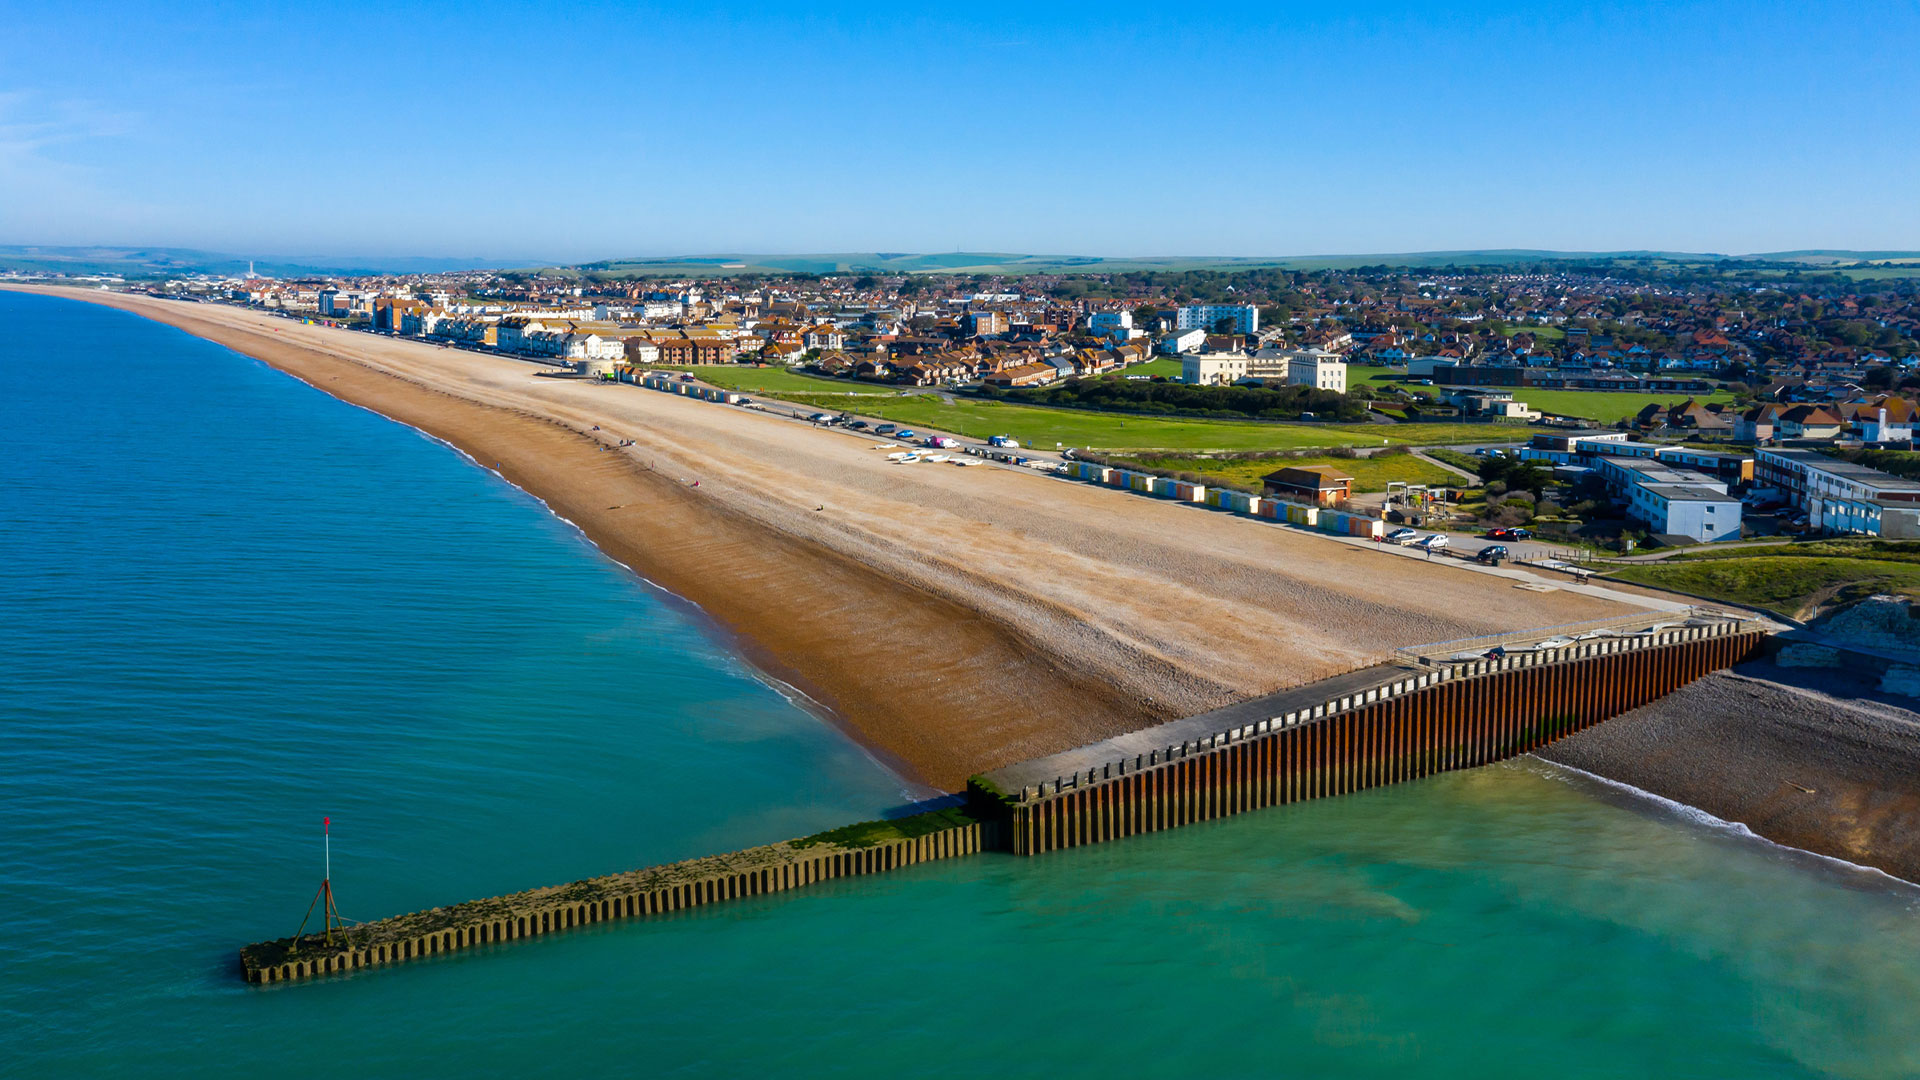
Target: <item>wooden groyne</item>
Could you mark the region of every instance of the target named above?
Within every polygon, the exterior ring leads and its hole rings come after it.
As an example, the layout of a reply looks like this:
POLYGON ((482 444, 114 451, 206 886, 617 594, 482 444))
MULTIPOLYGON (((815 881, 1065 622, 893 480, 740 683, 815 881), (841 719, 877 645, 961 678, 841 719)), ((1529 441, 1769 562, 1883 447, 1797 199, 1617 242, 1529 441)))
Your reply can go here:
POLYGON ((249 983, 276 983, 401 963, 474 947, 540 936, 603 922, 663 914, 733 899, 783 892, 834 879, 870 874, 1005 846, 998 822, 977 820, 961 810, 944 810, 896 821, 849 827, 811 837, 389 918, 335 931, 331 945, 319 934, 255 944, 240 950, 241 971, 249 983))
POLYGON ((337 930, 331 944, 318 934, 257 944, 241 949, 239 966, 249 983, 276 983, 378 967, 615 920, 640 918, 991 850, 1031 855, 1169 829, 1272 806, 1382 786, 1513 757, 1650 702, 1704 675, 1739 663, 1760 648, 1772 627, 1756 620, 1715 613, 1680 625, 1656 624, 1631 632, 1601 627, 1556 647, 1522 647, 1519 635, 1489 656, 1443 648, 1446 660, 1410 649, 1399 661, 995 771, 972 780, 968 804, 894 821, 865 823, 796 840, 409 914, 337 930))
MULTIPOLYGON (((1382 786, 1514 757, 1652 701, 1700 677, 1748 658, 1768 635, 1757 622, 1728 618, 1622 636, 1598 637, 1559 648, 1413 668, 1383 668, 1335 696, 1276 715, 1247 719, 1233 727, 1141 752, 1114 755, 1113 749, 1135 750, 1153 730, 975 778, 976 792, 1001 802, 1009 819, 1011 851, 1035 854, 1173 828, 1252 810, 1382 786), (1073 765, 1070 774, 1053 771, 1059 764, 1073 765)), ((1166 726, 1191 728, 1196 718, 1166 726)))

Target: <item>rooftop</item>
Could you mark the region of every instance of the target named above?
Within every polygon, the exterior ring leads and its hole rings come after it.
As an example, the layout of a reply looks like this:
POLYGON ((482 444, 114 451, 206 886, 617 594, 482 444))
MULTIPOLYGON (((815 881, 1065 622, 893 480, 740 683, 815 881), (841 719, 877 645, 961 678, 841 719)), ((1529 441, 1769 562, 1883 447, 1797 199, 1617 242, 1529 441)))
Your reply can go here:
POLYGON ((1783 458, 1801 463, 1825 473, 1884 490, 1920 491, 1920 481, 1909 480, 1862 465, 1831 457, 1819 451, 1805 448, 1768 448, 1757 453, 1783 458))

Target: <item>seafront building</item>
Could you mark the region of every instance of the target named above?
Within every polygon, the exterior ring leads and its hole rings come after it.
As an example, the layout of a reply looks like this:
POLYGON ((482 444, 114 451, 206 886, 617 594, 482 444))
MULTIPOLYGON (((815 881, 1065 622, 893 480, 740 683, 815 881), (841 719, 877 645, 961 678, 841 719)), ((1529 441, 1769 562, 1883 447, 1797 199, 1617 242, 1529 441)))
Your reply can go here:
POLYGON ((1250 335, 1259 332, 1259 310, 1256 305, 1189 305, 1178 307, 1176 314, 1176 329, 1181 331, 1197 329, 1210 332, 1223 320, 1231 321, 1231 332, 1250 335))
POLYGON ((1804 448, 1764 448, 1756 451, 1756 480, 1763 486, 1781 491, 1795 507, 1806 512, 1811 523, 1835 532, 1858 533, 1889 538, 1920 538, 1920 483, 1804 448))

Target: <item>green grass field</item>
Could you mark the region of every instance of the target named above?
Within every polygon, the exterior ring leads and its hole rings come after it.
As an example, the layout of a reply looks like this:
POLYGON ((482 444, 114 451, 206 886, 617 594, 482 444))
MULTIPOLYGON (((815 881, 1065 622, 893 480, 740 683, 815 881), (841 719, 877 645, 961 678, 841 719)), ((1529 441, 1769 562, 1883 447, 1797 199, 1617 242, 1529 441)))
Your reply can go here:
POLYGON ((1127 367, 1116 373, 1118 377, 1133 375, 1160 376, 1171 379, 1176 379, 1182 374, 1182 361, 1174 357, 1160 357, 1143 363, 1127 367))
POLYGON ((1795 618, 1808 618, 1827 605, 1861 599, 1876 592, 1920 597, 1920 542, 1827 541, 1737 552, 1687 554, 1658 562, 1621 568, 1609 575, 1620 580, 1768 609, 1795 618))
POLYGON ((1175 455, 1137 455, 1126 458, 1146 468, 1178 472, 1190 472, 1216 477, 1257 490, 1261 487, 1261 477, 1279 469, 1289 467, 1329 469, 1353 476, 1355 493, 1385 492, 1387 482, 1398 481, 1441 485, 1456 482, 1452 474, 1408 454, 1394 454, 1381 457, 1351 459, 1327 456, 1238 460, 1223 460, 1175 455))
POLYGON ((694 367, 658 367, 651 370, 692 373, 699 379, 712 385, 745 393, 784 394, 894 394, 896 390, 878 385, 807 375, 775 367, 754 367, 739 365, 703 365, 694 367))
MULTIPOLYGON (((1138 449, 1206 451, 1302 450, 1351 446, 1471 442, 1504 437, 1496 426, 1457 424, 1391 425, 1344 424, 1312 425, 1156 417, 963 399, 950 406, 936 395, 863 398, 856 409, 861 415, 909 425, 935 428, 979 439, 1004 433, 1034 448, 1054 449, 1056 445, 1097 449, 1138 449)), ((811 408, 838 410, 850 408, 844 397, 806 394, 780 394, 780 399, 811 408)))
MULTIPOLYGON (((934 428, 980 439, 1005 434, 1035 448, 1052 450, 1058 445, 1101 449, 1130 447, 1173 450, 1283 450, 1383 444, 1382 437, 1361 435, 1349 426, 1319 426, 1185 419, 1164 419, 1088 411, 962 399, 951 406, 932 394, 861 400, 856 410, 860 415, 918 427, 934 428)), ((811 408, 842 409, 850 405, 845 399, 808 395, 782 395, 782 399, 811 408)))
POLYGON ((1516 398, 1543 412, 1610 423, 1637 413, 1649 403, 1657 403, 1665 407, 1692 399, 1703 403, 1732 403, 1732 395, 1724 391, 1716 391, 1706 394, 1673 394, 1651 395, 1606 391, 1552 390, 1514 388, 1516 398))
MULTIPOLYGON (((1513 387, 1487 387, 1491 390, 1511 390, 1516 398, 1533 408, 1551 414, 1580 418, 1607 424, 1636 414, 1649 403, 1658 403, 1664 407, 1693 399, 1704 403, 1732 403, 1733 395, 1720 389, 1706 394, 1666 394, 1648 395, 1626 392, 1540 389, 1513 387)), ((1434 397, 1446 388, 1421 386, 1401 383, 1402 374, 1388 371, 1374 371, 1360 378, 1357 384, 1400 389, 1421 397, 1434 397)))

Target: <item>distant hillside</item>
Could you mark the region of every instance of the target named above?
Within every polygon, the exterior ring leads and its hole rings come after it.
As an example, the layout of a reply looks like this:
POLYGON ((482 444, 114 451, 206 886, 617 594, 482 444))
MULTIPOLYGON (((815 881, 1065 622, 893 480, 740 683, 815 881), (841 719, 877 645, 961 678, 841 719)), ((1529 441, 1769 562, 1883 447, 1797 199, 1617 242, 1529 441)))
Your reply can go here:
MULTIPOLYGON (((1908 274, 1920 263, 1920 251, 1809 250, 1739 255, 1648 251, 1577 252, 1536 249, 1485 249, 1402 253, 1253 257, 1185 256, 1112 257, 981 252, 922 253, 876 252, 801 254, 714 254, 622 259, 542 268, 523 260, 474 257, 361 256, 259 256, 253 262, 258 274, 280 277, 415 273, 520 267, 561 275, 590 273, 615 278, 676 278, 738 275, 835 274, 1094 274, 1275 268, 1302 271, 1384 266, 1421 270, 1455 266, 1493 267, 1560 261, 1617 261, 1675 266, 1737 262, 1787 263, 1822 269, 1868 263, 1891 264, 1891 269, 1843 271, 1853 276, 1908 274)), ((83 247, 0 245, 0 271, 75 275, 117 275, 134 279, 196 274, 239 275, 249 268, 246 256, 184 248, 95 246, 83 247)))
MULTIPOLYGON (((134 279, 194 274, 239 275, 247 271, 249 263, 246 256, 179 248, 83 247, 0 245, 0 271, 80 276, 91 275, 117 275, 134 279)), ((388 273, 423 273, 504 265, 513 260, 443 257, 265 256, 254 259, 254 269, 262 275, 282 277, 325 275, 347 276, 388 273)))
POLYGON ((932 254, 878 252, 768 255, 746 253, 623 259, 543 269, 551 273, 588 273, 617 278, 678 277, 730 274, 954 273, 996 275, 1115 273, 1145 271, 1237 270, 1263 268, 1299 270, 1342 269, 1379 265, 1422 270, 1450 266, 1499 266, 1555 261, 1651 261, 1676 264, 1716 263, 1734 261, 1795 262, 1818 265, 1920 258, 1920 252, 1805 251, 1743 255, 1650 251, 1571 252, 1540 249, 1489 249, 1428 252, 1268 257, 1169 256, 1113 257, 967 252, 932 254))

